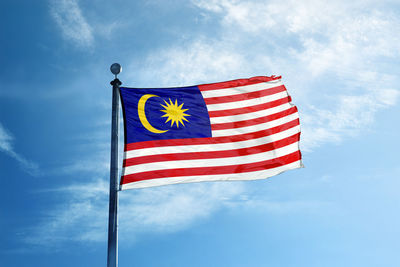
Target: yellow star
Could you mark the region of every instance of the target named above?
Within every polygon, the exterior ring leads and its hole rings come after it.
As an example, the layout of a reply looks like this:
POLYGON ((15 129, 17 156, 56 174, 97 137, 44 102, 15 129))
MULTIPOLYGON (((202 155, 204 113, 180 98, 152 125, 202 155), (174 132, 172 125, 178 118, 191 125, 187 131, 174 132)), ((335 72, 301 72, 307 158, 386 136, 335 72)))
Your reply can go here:
POLYGON ((183 121, 189 121, 184 117, 187 116, 191 116, 185 113, 188 109, 182 109, 183 103, 182 104, 178 106, 177 100, 176 99, 174 104, 169 98, 169 104, 168 102, 164 100, 166 106, 162 105, 161 103, 161 106, 166 109, 160 111, 167 113, 162 116, 163 117, 167 117, 166 123, 171 120, 171 128, 175 123, 177 128, 179 128, 179 123, 180 123, 184 126, 185 126, 183 121))

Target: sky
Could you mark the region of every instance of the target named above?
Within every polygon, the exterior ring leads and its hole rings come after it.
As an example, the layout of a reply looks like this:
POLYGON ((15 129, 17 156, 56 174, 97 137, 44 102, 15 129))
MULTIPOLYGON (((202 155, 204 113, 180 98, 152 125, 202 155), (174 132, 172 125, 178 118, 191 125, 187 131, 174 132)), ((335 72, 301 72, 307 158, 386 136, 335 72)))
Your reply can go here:
POLYGON ((302 131, 301 146, 305 168, 289 171, 266 180, 239 182, 214 182, 176 185, 121 191, 119 205, 119 266, 364 266, 400 266, 400 222, 399 205, 400 167, 398 163, 400 98, 400 1, 359 0, 247 1, 226 0, 114 1, 55 0, 41 1, 3 0, 0 6, 0 266, 106 266, 111 115, 111 64, 118 61, 123 69, 119 77, 125 87, 161 87, 184 86, 265 75, 280 75, 299 111, 302 131))

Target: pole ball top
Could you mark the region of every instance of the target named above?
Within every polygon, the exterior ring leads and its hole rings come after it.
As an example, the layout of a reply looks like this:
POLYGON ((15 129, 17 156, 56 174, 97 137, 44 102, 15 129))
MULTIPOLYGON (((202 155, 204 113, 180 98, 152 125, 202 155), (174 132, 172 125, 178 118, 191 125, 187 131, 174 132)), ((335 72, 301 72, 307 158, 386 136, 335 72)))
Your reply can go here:
POLYGON ((115 63, 111 65, 110 69, 111 71, 115 76, 119 74, 122 70, 122 68, 120 64, 116 63, 115 63))

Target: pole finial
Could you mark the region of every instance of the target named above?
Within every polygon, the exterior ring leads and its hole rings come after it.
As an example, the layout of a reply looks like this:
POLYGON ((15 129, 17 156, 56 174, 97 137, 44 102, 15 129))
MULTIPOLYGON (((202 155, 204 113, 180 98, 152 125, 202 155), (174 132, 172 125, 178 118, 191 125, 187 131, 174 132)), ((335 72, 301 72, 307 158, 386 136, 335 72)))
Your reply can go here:
POLYGON ((115 76, 116 79, 117 77, 117 76, 122 70, 122 68, 120 64, 119 63, 115 63, 110 66, 110 70, 115 76))

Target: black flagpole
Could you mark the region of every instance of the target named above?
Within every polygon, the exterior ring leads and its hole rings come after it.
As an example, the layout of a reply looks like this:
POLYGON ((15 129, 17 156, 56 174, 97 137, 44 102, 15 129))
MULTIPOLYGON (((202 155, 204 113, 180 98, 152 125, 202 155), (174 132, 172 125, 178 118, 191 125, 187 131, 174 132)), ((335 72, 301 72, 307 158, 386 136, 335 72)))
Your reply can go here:
POLYGON ((117 215, 118 205, 118 192, 119 188, 118 169, 118 149, 119 127, 119 87, 122 83, 118 80, 117 76, 121 70, 121 66, 117 63, 113 63, 110 68, 111 72, 115 75, 115 79, 109 83, 113 86, 112 109, 112 118, 111 141, 110 183, 109 212, 108 244, 107 267, 118 267, 118 219, 117 215))

